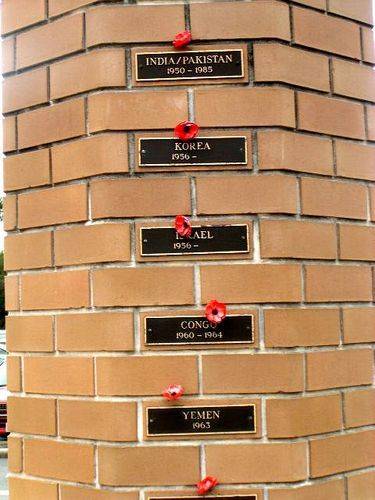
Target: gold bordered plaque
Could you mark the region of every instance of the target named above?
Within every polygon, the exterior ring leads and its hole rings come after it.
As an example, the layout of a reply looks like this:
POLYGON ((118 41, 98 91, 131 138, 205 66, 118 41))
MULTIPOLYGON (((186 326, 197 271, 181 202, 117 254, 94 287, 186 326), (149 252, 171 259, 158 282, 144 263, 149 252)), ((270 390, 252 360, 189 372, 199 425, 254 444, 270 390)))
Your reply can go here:
MULTIPOLYGON (((210 499, 223 500, 258 500, 258 494, 250 494, 240 495, 242 494, 234 495, 211 495, 210 493, 209 497, 210 499)), ((182 495, 180 496, 152 496, 148 497, 148 500, 202 500, 202 496, 192 496, 182 495)))
POLYGON ((254 344, 254 315, 250 314, 229 314, 220 324, 212 326, 205 316, 191 316, 146 316, 144 319, 144 327, 145 345, 152 346, 160 346, 199 345, 222 344, 254 344))
POLYGON ((208 225, 192 226, 192 234, 188 237, 181 237, 172 226, 161 227, 140 227, 140 245, 142 257, 163 256, 201 255, 216 254, 249 253, 249 229, 247 224, 234 224, 230 225, 208 225))
POLYGON ((136 53, 136 82, 147 82, 171 80, 184 80, 244 78, 244 56, 242 48, 232 49, 204 50, 174 51, 156 52, 142 52, 136 53))
POLYGON ((158 167, 210 166, 226 166, 247 165, 248 160, 247 155, 247 136, 217 136, 215 137, 201 137, 186 141, 181 141, 180 139, 172 137, 157 137, 139 138, 138 143, 139 167, 147 168, 158 167))
POLYGON ((200 435, 223 434, 249 434, 256 433, 256 415, 255 404, 218 405, 216 405, 152 407, 147 407, 147 436, 181 436, 200 435))

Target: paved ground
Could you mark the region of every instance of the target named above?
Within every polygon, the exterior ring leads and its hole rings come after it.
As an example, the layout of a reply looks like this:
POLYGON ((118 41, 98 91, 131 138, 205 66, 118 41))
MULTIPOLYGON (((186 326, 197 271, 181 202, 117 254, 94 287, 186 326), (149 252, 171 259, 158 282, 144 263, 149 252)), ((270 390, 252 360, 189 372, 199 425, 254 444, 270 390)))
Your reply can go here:
POLYGON ((7 459, 5 458, 0 458, 0 500, 4 500, 9 497, 8 496, 7 489, 7 482, 6 478, 7 472, 7 459))

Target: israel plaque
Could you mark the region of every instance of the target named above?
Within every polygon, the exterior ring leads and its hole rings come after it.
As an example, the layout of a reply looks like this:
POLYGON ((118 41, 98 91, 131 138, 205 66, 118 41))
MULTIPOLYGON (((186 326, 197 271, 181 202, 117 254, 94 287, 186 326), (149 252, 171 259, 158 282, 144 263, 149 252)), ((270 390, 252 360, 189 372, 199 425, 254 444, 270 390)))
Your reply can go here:
POLYGON ((244 52, 242 48, 232 49, 206 50, 170 51, 160 52, 142 52, 136 53, 136 82, 149 82, 174 80, 227 79, 244 78, 244 52))
POLYGON ((186 141, 171 137, 162 137, 142 138, 138 139, 139 167, 165 167, 204 166, 214 166, 247 165, 247 137, 243 136, 221 136, 219 137, 201 137, 186 141))
POLYGON ((254 343, 254 317, 252 314, 244 315, 234 315, 228 315, 219 325, 213 325, 203 316, 158 316, 152 317, 146 316, 144 320, 145 344, 151 346, 165 345, 176 346, 182 345, 227 344, 250 344, 254 343))
POLYGON ((141 227, 140 232, 141 256, 145 257, 169 255, 170 256, 216 254, 249 253, 249 237, 247 224, 235 224, 231 225, 193 226, 191 235, 188 237, 181 237, 173 227, 141 227))
POLYGON ((256 433, 256 425, 255 404, 239 404, 237 405, 190 406, 151 407, 147 408, 147 436, 175 436, 196 435, 219 434, 231 434, 256 433))

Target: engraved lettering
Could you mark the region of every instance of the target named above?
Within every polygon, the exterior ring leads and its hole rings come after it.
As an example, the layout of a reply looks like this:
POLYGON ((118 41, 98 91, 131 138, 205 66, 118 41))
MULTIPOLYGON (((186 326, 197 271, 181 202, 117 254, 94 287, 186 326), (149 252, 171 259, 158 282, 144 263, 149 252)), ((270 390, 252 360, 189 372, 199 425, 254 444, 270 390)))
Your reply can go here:
POLYGON ((212 420, 219 419, 220 417, 220 410, 189 410, 187 411, 182 411, 185 420, 212 420))

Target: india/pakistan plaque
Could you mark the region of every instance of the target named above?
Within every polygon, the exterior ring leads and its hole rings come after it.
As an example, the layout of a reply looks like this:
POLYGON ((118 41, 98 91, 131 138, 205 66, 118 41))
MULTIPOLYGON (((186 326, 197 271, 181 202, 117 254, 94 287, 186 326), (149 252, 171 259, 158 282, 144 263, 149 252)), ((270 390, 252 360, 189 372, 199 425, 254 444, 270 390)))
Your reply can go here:
POLYGON ((254 316, 251 314, 243 315, 229 314, 222 322, 216 325, 212 325, 205 316, 156 316, 152 317, 146 316, 144 320, 145 340, 145 344, 151 346, 165 345, 168 346, 211 344, 250 344, 254 343, 254 316))
POLYGON ((256 433, 256 417, 254 404, 240 404, 236 405, 191 406, 157 407, 147 407, 147 436, 176 436, 210 434, 231 434, 256 433))
POLYGON ((141 256, 146 257, 167 255, 168 256, 215 254, 249 253, 249 233, 247 224, 234 224, 230 225, 206 225, 192 226, 192 231, 189 237, 181 237, 173 227, 142 227, 140 230, 141 248, 141 256))

